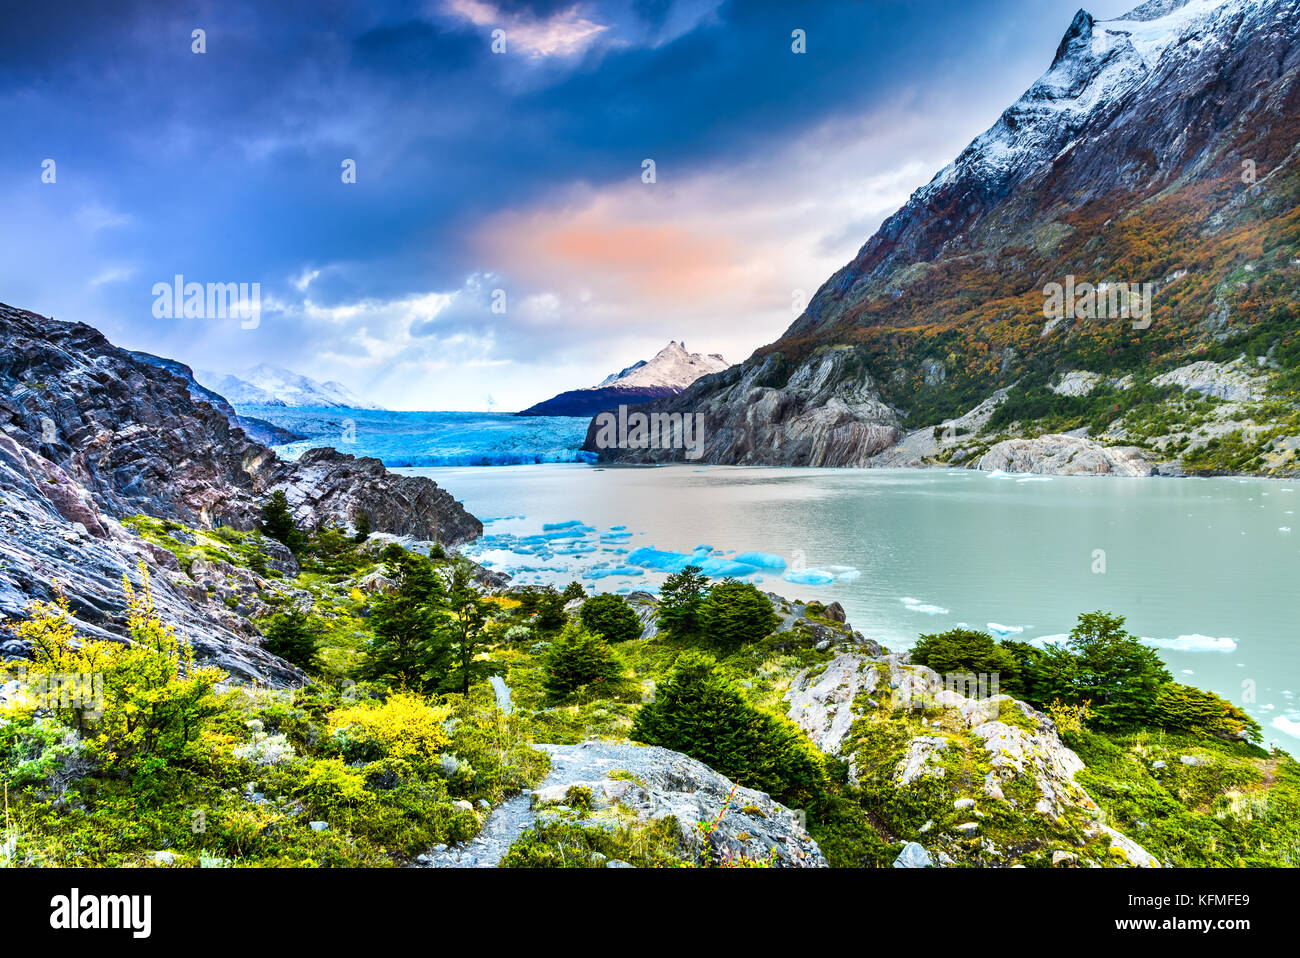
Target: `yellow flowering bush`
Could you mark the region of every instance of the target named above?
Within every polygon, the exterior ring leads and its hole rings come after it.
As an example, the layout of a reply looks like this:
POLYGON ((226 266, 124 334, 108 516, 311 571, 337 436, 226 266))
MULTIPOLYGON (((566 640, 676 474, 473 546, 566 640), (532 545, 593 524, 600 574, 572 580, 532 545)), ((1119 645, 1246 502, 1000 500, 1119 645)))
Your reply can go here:
POLYGON ((451 714, 450 709, 430 705, 420 696, 409 693, 395 693, 382 703, 366 702, 335 710, 329 717, 329 728, 345 757, 351 760, 372 761, 387 759, 412 765, 426 766, 435 762, 450 740, 443 726, 451 714))

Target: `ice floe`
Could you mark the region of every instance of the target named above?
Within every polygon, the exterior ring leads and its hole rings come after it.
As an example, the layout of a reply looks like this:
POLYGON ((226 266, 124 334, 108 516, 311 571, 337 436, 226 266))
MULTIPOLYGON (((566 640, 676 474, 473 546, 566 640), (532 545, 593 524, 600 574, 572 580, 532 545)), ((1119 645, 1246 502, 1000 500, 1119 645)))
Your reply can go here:
POLYGON ((898 600, 910 611, 930 615, 948 615, 951 610, 934 604, 926 603, 919 599, 905 595, 898 600))

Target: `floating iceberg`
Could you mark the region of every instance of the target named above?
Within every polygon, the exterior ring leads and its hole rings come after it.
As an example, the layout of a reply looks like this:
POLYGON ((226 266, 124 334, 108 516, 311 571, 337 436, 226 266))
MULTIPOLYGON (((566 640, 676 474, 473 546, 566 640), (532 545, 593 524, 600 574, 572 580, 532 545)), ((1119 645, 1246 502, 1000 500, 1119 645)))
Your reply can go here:
POLYGON ((950 613, 949 609, 937 605, 926 603, 916 598, 904 596, 900 598, 900 602, 910 611, 930 615, 946 615, 950 613))
POLYGON ((753 566, 757 568, 771 570, 778 570, 786 568, 787 564, 785 560, 778 555, 760 552, 743 552, 732 557, 734 561, 753 566))
POLYGON ((1180 652, 1213 652, 1226 654, 1236 651, 1238 644, 1235 639, 1226 637, 1214 637, 1195 634, 1181 635, 1173 639, 1151 638, 1143 637, 1143 641, 1154 646, 1180 652))
POLYGON ((992 622, 988 622, 987 625, 988 630, 993 633, 1004 636, 1020 633, 1024 631, 1024 627, 1020 626, 1010 626, 992 622))

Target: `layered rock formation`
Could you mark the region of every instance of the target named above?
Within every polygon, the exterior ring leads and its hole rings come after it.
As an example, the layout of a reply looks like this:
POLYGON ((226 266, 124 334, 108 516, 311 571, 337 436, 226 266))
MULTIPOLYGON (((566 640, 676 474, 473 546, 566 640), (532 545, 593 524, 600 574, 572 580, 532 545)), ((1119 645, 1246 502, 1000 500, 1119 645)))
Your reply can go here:
POLYGON ((123 635, 126 625, 120 583, 124 573, 134 578, 141 559, 153 568, 159 611, 192 641, 201 658, 220 664, 240 678, 280 682, 294 680, 300 673, 260 650, 256 630, 176 567, 174 558, 129 533, 118 520, 139 513, 201 527, 255 528, 262 503, 274 489, 284 490, 302 525, 349 524, 364 512, 376 531, 456 545, 481 535, 482 525, 430 479, 392 476, 376 459, 359 459, 330 450, 312 450, 298 463, 281 462, 270 449, 252 441, 218 407, 194 400, 185 378, 115 347, 90 326, 58 322, 0 304, 0 477, 4 566, 0 571, 0 613, 15 618, 32 598, 50 599, 58 579, 82 627, 91 634, 123 635))

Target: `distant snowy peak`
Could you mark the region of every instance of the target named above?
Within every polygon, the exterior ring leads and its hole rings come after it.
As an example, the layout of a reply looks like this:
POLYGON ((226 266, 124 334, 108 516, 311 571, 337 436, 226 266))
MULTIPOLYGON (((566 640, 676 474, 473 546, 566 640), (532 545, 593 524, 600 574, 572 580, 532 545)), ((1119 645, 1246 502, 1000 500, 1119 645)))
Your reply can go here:
POLYGON ((667 387, 681 392, 701 376, 726 369, 729 365, 720 354, 687 353, 685 344, 673 341, 668 344, 649 361, 641 361, 619 372, 608 377, 594 388, 602 388, 611 386, 626 387, 667 387))
POLYGON ((679 394, 701 377, 728 368, 728 364, 721 355, 689 353, 683 343, 672 341, 648 361, 643 360, 607 377, 596 386, 569 390, 522 411, 517 415, 528 416, 588 416, 621 405, 633 405, 679 394))
POLYGON ((269 405, 274 406, 373 409, 384 408, 360 399, 345 386, 335 381, 319 382, 286 369, 266 364, 258 364, 233 376, 206 371, 196 371, 195 376, 201 384, 223 396, 234 405, 269 405))

